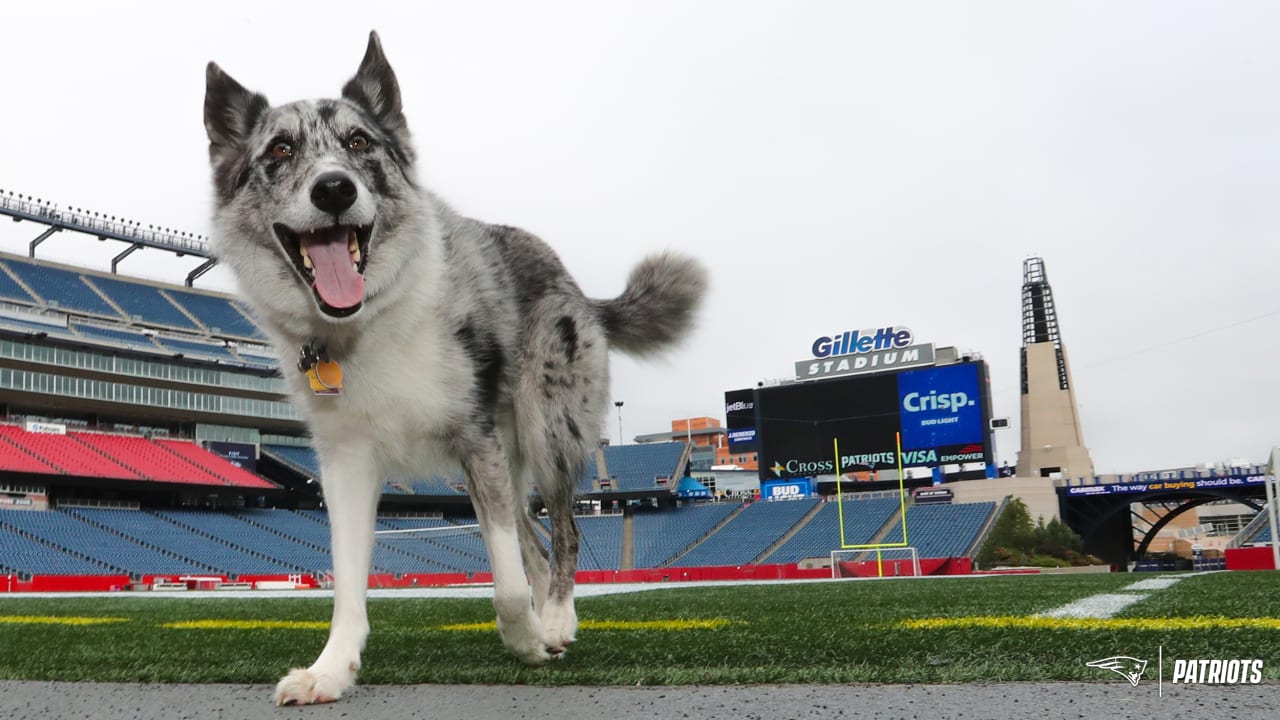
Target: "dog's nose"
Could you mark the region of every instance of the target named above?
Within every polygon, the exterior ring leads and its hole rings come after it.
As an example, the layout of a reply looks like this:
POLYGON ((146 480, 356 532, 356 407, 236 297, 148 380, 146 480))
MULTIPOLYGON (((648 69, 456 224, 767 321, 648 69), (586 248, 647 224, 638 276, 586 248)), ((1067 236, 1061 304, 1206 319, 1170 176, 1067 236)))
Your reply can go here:
POLYGON ((314 206, 327 214, 338 215, 350 208, 357 198, 357 189, 353 181, 343 173, 337 172, 329 172, 318 177, 311 190, 310 198, 314 206))

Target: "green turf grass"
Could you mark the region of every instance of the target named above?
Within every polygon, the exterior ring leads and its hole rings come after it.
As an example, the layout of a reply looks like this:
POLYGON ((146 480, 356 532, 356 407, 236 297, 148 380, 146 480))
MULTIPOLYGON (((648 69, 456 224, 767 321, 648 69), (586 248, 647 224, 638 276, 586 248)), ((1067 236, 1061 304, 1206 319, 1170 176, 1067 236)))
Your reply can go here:
MULTIPOLYGON (((1141 630, 981 627, 910 629, 901 624, 909 619, 1031 615, 1095 593, 1114 592, 1146 575, 1085 575, 890 580, 667 589, 579 600, 579 616, 585 621, 723 620, 719 627, 676 630, 583 628, 565 660, 540 668, 525 667, 505 653, 495 630, 441 630, 444 625, 492 621, 489 600, 371 599, 371 632, 360 680, 364 683, 699 684, 728 683, 952 682, 1026 680, 1082 680, 1109 682, 1119 679, 1083 663, 1116 654, 1155 659, 1159 644, 1167 657, 1263 658, 1266 679, 1280 679, 1280 630, 1168 629, 1141 630)), ((270 683, 290 667, 309 665, 326 641, 324 629, 180 630, 161 627, 168 623, 215 619, 323 622, 329 619, 328 599, 221 599, 201 600, 132 598, 125 596, 100 599, 0 599, 0 678, 29 680, 270 683), (75 626, 4 621, 15 616, 127 617, 125 622, 75 626)), ((1128 609, 1121 617, 1280 617, 1280 573, 1221 573, 1189 578, 1128 609)))

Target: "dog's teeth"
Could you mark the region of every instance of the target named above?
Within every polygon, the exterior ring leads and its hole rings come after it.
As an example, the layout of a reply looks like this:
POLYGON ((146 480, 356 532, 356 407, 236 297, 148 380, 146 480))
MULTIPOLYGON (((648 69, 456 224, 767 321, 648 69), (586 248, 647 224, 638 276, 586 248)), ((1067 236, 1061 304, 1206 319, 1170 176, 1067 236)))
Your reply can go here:
POLYGON ((359 267, 358 263, 353 262, 353 270, 358 273, 359 273, 359 267))
POLYGON ((313 269, 313 263, 309 255, 304 251, 302 254, 302 258, 304 267, 308 269, 313 269))
POLYGON ((359 263, 362 257, 360 250, 359 250, 358 246, 353 248, 349 248, 353 262, 359 263))
POLYGON ((352 252, 358 252, 358 243, 356 234, 353 232, 349 235, 348 250, 352 252))

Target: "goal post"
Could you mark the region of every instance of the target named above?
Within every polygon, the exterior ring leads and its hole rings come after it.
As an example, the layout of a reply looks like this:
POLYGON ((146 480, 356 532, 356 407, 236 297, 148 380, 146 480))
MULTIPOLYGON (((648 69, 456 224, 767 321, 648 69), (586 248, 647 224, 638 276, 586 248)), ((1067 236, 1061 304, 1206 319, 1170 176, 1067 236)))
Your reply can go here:
POLYGON ((840 549, 831 551, 831 564, 832 578, 869 577, 920 577, 921 571, 917 549, 910 546, 865 549, 840 549))

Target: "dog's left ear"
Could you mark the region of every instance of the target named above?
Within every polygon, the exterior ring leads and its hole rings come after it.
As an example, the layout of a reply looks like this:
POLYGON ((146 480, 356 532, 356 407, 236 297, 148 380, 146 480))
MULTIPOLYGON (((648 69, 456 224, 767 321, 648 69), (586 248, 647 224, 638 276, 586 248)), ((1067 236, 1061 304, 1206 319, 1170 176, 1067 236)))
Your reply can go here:
POLYGON ((373 30, 370 34, 366 52, 355 76, 344 85, 341 96, 365 108, 385 128, 396 133, 407 132, 407 124, 403 115, 400 92, 396 78, 384 53, 377 33, 373 30))

